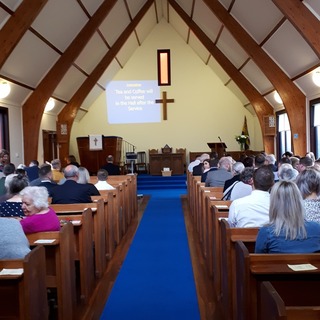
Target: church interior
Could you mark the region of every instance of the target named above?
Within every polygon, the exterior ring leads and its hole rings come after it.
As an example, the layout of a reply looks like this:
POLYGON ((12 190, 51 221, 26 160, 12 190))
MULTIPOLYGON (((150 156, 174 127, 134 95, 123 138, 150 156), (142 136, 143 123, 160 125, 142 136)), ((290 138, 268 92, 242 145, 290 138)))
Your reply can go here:
MULTIPOLYGON (((135 167, 152 176, 181 175, 185 178, 185 194, 182 203, 201 319, 236 319, 236 311, 243 307, 222 299, 222 284, 212 283, 212 270, 216 267, 209 256, 209 246, 204 237, 212 235, 206 226, 211 212, 223 215, 225 211, 210 202, 210 197, 186 171, 187 164, 204 152, 216 151, 239 157, 244 150, 236 137, 245 134, 250 139, 247 148, 253 154, 263 151, 279 158, 285 150, 302 157, 310 150, 320 159, 320 112, 320 74, 320 2, 313 0, 41 0, 0 0, 0 148, 10 151, 10 161, 16 165, 29 163, 36 158, 41 163, 58 158, 66 165, 65 158, 72 154, 94 175, 110 153, 125 173, 133 173, 129 154, 137 154, 144 157, 135 167)), ((86 292, 79 298, 83 300, 73 317, 79 319, 99 319, 118 273, 125 259, 149 200, 147 196, 136 199, 137 176, 113 182, 118 186, 117 195, 104 195, 105 203, 113 201, 112 197, 122 199, 123 205, 119 205, 117 232, 112 239, 106 239, 105 253, 116 252, 106 267, 108 271, 98 278, 99 270, 94 269, 95 277, 100 279, 89 300, 86 292), (126 190, 128 184, 136 184, 131 191, 126 190), (110 245, 111 240, 118 245, 110 245)), ((240 314, 238 319, 256 319, 250 312, 240 314)), ((58 314, 59 319, 68 319, 70 313, 58 314)), ((266 294, 269 285, 264 283, 262 294, 266 294)), ((261 305, 250 296, 248 301, 261 305)), ((99 261, 94 259, 94 267, 99 266, 99 261)))

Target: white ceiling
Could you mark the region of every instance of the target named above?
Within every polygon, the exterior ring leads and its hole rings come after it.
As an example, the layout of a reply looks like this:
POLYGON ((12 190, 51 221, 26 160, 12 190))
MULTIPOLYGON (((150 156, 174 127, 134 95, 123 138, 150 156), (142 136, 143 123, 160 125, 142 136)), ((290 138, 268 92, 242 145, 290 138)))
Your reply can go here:
MULTIPOLYGON (((12 83, 12 93, 3 101, 11 105, 22 106, 30 94, 34 90, 50 69, 57 61, 104 0, 49 0, 0 69, 0 77, 12 83)), ((255 41, 276 63, 307 97, 313 97, 320 94, 320 89, 313 84, 310 71, 319 66, 319 58, 293 25, 286 19, 281 22, 284 16, 271 0, 220 0, 220 2, 255 41)), ((77 119, 81 118, 117 72, 124 67, 131 55, 144 40, 159 21, 164 18, 169 21, 178 34, 185 40, 200 57, 240 99, 245 107, 254 112, 247 98, 212 56, 179 15, 165 0, 155 0, 150 8, 106 70, 83 103, 77 115, 77 119)), ((118 0, 111 11, 61 80, 52 95, 56 102, 56 107, 51 113, 58 114, 75 93, 116 41, 139 11, 149 1, 145 0, 118 0)), ((202 0, 176 0, 175 2, 183 9, 220 50, 270 104, 277 110, 282 108, 273 98, 274 87, 254 61, 217 18, 202 0)), ((0 5, 0 28, 4 25, 23 0, 1 0, 0 5)), ((307 0, 302 2, 319 20, 320 14, 320 0, 307 0)))

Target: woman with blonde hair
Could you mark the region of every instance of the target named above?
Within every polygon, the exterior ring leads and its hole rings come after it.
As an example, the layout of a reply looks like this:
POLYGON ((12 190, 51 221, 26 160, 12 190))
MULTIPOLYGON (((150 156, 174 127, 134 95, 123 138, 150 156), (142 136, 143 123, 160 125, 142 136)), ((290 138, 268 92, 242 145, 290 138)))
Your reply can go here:
POLYGON ((255 249, 255 253, 310 253, 320 251, 320 224, 312 221, 306 221, 304 218, 304 207, 302 197, 298 188, 294 182, 282 180, 276 183, 273 187, 270 194, 269 223, 261 228, 258 232, 255 249))

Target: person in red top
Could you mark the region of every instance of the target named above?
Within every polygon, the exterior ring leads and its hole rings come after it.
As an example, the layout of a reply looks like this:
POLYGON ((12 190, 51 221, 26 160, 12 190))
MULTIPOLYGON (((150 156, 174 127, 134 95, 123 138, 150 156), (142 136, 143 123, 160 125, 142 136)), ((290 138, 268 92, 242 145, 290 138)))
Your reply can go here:
POLYGON ((22 209, 26 217, 20 220, 20 222, 25 233, 26 234, 39 232, 52 231, 60 231, 60 222, 58 217, 53 209, 49 208, 48 199, 48 190, 44 187, 32 186, 28 186, 21 191, 22 201, 22 209))

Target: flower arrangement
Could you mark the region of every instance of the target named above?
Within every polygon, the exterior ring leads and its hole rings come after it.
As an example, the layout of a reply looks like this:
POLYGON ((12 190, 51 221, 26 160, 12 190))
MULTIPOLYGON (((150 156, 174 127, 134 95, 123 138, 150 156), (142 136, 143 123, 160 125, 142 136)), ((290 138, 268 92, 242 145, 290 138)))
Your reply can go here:
POLYGON ((241 134, 243 135, 239 135, 235 137, 236 141, 240 144, 240 149, 241 151, 245 150, 245 145, 249 138, 249 136, 247 135, 241 134))
POLYGON ((244 144, 247 140, 249 136, 247 135, 239 135, 235 137, 236 141, 240 144, 244 144))

